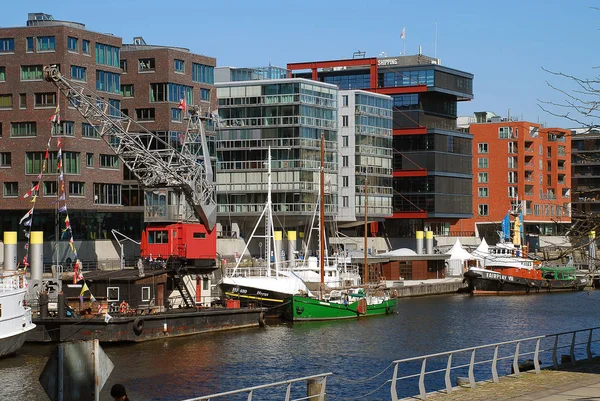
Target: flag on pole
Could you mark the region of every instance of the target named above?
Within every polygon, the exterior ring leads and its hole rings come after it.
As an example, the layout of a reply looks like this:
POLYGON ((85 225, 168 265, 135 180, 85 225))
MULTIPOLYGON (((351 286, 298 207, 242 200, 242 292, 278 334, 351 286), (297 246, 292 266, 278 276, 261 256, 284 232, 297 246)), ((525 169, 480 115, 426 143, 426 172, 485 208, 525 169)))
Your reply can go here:
POLYGON ((401 32, 400 37, 401 39, 405 39, 406 28, 404 26, 401 32))
POLYGON ((30 216, 33 214, 34 208, 31 208, 21 219, 19 222, 19 224, 22 224, 24 220, 25 220, 30 216))
POLYGON ((37 194, 35 195, 33 195, 31 200, 30 203, 35 203, 37 199, 37 194))
POLYGON ((80 295, 81 296, 83 296, 85 292, 89 291, 89 289, 87 285, 87 283, 84 283, 81 290, 80 295))
POLYGON ((32 219, 32 218, 25 220, 23 224, 23 225, 27 227, 31 227, 32 219))
POLYGON ((104 319, 105 323, 109 323, 110 321, 111 319, 112 321, 112 317, 108 312, 107 314, 106 312, 105 317, 104 319))
POLYGON ((186 101, 185 98, 182 98, 179 103, 179 104, 178 108, 184 111, 184 113, 187 109, 186 101))
POLYGON ((90 293, 90 302, 97 302, 97 301, 93 295, 93 294, 90 293))
POLYGON ((34 191, 38 191, 39 189, 39 183, 38 183, 26 193, 23 197, 23 199, 27 198, 27 197, 31 196, 34 191))
POLYGON ((61 212, 67 212, 67 206, 65 205, 61 207, 60 207, 58 211, 61 212))

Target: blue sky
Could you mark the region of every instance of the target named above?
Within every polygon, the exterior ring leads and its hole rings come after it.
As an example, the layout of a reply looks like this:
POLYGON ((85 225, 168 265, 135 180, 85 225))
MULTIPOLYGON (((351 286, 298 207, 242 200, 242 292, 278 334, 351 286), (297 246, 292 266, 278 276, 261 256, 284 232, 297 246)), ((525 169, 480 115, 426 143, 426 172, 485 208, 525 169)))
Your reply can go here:
POLYGON ((281 66, 291 62, 350 58, 355 50, 366 51, 367 56, 377 56, 384 51, 389 57, 403 52, 402 28, 406 27, 406 54, 416 54, 420 44, 425 55, 434 55, 435 27, 437 22, 437 55, 445 66, 473 73, 475 100, 459 104, 458 115, 470 115, 475 111, 492 111, 505 117, 509 110, 512 116, 557 127, 573 127, 574 123, 550 115, 538 107, 538 100, 561 102, 564 96, 549 88, 546 80, 567 89, 574 87, 567 81, 558 79, 543 71, 542 67, 584 78, 594 78, 600 32, 600 11, 590 8, 600 5, 598 0, 506 0, 499 2, 476 0, 440 0, 418 1, 382 0, 373 2, 352 0, 306 0, 299 2, 257 0, 249 1, 217 0, 209 1, 105 0, 101 1, 63 0, 54 2, 31 0, 26 2, 4 1, 0 18, 0 26, 23 26, 29 12, 45 12, 53 15, 55 19, 83 22, 88 29, 122 37, 125 43, 131 43, 133 36, 143 36, 147 43, 188 47, 194 52, 216 57, 218 66, 261 66, 271 64, 281 66))

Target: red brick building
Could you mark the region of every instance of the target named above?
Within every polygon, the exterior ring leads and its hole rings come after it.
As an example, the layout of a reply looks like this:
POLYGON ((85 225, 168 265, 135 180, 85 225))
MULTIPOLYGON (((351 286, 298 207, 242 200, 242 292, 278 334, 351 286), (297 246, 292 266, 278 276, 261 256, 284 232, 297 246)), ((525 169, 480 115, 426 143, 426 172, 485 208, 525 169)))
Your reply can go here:
POLYGON ((517 210, 523 214, 524 226, 524 234, 543 235, 555 235, 563 233, 570 222, 571 143, 568 139, 570 132, 564 129, 543 127, 539 124, 496 117, 489 119, 484 117, 485 113, 477 113, 479 122, 470 124, 469 131, 473 136, 473 218, 461 220, 463 230, 476 230, 478 235, 493 243, 498 241, 497 231, 501 230, 501 222, 509 210, 517 210))

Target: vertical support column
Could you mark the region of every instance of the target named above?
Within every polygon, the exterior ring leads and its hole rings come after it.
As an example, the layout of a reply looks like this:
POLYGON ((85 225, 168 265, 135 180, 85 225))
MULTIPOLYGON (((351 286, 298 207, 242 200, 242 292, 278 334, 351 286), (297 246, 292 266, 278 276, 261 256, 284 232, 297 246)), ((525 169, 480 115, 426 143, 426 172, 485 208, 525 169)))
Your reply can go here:
POLYGON ((289 261, 293 261, 295 257, 296 245, 296 231, 288 231, 287 233, 288 245, 288 259, 289 261))
POLYGON ((315 66, 315 68, 312 68, 312 74, 311 79, 315 81, 318 81, 318 70, 315 66))
POLYGON ((31 280, 37 280, 41 282, 43 275, 43 231, 32 231, 30 235, 30 256, 31 276, 31 280))
POLYGON ((4 246, 4 270, 11 271, 17 271, 17 231, 6 231, 3 236, 4 246))
POLYGON ((433 240, 434 234, 433 236, 433 231, 426 231, 425 234, 426 250, 426 254, 430 255, 433 254, 433 240))
POLYGON ((319 377, 317 378, 312 378, 307 380, 307 399, 311 400, 326 401, 326 377, 319 377))
POLYGON ((370 85, 371 89, 376 89, 378 86, 378 68, 377 59, 375 59, 371 61, 370 70, 370 85))
POLYGON ((280 259, 282 254, 283 244, 283 238, 282 231, 274 231, 274 252, 275 252, 277 256, 277 260, 281 260, 283 263, 283 259, 280 259))
POLYGON ((420 255, 423 253, 423 240, 424 232, 422 231, 416 231, 416 252, 419 256, 420 255))

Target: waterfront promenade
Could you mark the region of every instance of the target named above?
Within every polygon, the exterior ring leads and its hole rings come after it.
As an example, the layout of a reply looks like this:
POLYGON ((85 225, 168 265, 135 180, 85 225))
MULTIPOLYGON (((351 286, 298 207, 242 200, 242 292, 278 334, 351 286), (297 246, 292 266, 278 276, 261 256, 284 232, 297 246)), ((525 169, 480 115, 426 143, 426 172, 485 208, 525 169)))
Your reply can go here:
MULTIPOLYGON (((560 365, 558 370, 550 369, 543 369, 539 375, 532 371, 522 372, 520 377, 510 376, 501 377, 498 384, 489 381, 477 383, 476 389, 459 387, 449 394, 443 391, 428 394, 426 400, 431 401, 476 401, 491 400, 502 401, 506 400, 545 401, 585 401, 600 400, 600 358, 596 358, 591 362, 579 362, 575 365, 568 364, 560 365)), ((403 400, 416 400, 415 396, 403 400)))

